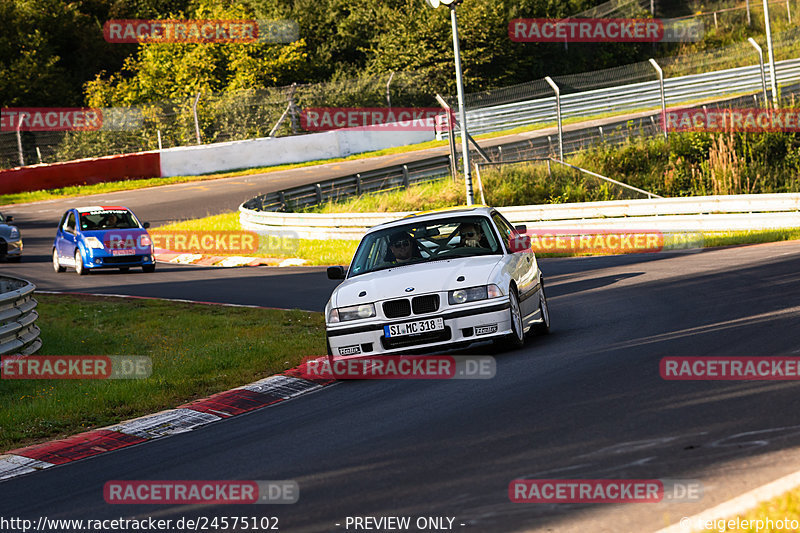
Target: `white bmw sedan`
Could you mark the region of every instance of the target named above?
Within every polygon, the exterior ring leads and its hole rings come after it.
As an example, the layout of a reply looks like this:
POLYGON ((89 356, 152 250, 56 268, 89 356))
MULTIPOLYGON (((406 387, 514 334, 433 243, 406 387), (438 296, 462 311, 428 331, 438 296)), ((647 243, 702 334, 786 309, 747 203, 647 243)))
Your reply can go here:
POLYGON ((523 226, 514 227, 494 208, 479 206, 448 209, 418 214, 371 228, 363 238, 348 269, 340 266, 328 267, 328 278, 344 280, 333 292, 325 308, 328 354, 332 358, 444 350, 490 339, 509 347, 522 346, 527 332, 548 333, 550 320, 541 273, 523 226))

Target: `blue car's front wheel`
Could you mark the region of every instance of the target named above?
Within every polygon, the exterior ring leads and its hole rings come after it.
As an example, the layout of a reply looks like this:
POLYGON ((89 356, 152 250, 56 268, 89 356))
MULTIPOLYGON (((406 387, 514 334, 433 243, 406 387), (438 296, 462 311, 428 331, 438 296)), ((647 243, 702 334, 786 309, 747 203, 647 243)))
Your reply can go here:
POLYGON ((75 265, 76 273, 80 275, 86 275, 88 272, 84 265, 82 255, 79 249, 76 249, 74 258, 75 260, 75 265))

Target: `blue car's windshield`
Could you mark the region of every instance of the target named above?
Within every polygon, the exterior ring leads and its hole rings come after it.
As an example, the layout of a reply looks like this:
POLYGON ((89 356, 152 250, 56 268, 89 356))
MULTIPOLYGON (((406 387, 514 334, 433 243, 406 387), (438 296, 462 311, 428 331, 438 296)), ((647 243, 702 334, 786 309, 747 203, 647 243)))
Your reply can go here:
POLYGON ((365 236, 358 248, 350 270, 350 277, 383 269, 410 264, 462 257, 503 253, 502 248, 488 218, 476 216, 454 216, 425 222, 417 222, 373 232, 365 236))
POLYGON ((107 210, 86 212, 80 213, 80 227, 82 231, 100 230, 109 229, 132 229, 140 227, 139 223, 129 210, 107 210))

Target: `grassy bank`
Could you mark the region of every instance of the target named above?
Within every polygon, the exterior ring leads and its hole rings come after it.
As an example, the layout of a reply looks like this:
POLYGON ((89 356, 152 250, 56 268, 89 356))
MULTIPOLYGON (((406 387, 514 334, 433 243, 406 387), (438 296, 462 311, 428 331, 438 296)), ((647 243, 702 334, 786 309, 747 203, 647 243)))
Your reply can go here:
POLYGON ((324 322, 321 313, 228 307, 160 301, 62 295, 37 295, 41 336, 44 344, 39 355, 142 355, 151 357, 153 371, 150 378, 134 380, 4 380, 0 393, 0 450, 6 450, 48 439, 65 436, 178 405, 188 401, 248 383, 295 366, 306 356, 325 354, 324 322))

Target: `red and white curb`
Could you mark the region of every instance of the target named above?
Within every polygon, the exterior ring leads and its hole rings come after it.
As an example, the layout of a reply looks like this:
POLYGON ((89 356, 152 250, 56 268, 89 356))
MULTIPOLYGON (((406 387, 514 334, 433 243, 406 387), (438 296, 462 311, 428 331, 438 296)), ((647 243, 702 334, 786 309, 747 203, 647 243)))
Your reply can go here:
POLYGON ((241 387, 222 392, 167 410, 126 421, 104 428, 96 429, 62 439, 8 451, 0 456, 0 481, 42 470, 54 466, 68 463, 155 439, 191 431, 208 424, 266 407, 319 389, 336 381, 307 375, 305 362, 300 366, 241 387))
POLYGON ((154 255, 157 262, 178 264, 208 266, 229 267, 252 266, 273 266, 284 267, 303 266, 307 264, 307 260, 298 258, 268 258, 241 256, 219 256, 184 253, 176 253, 169 250, 161 249, 156 249, 154 255))

